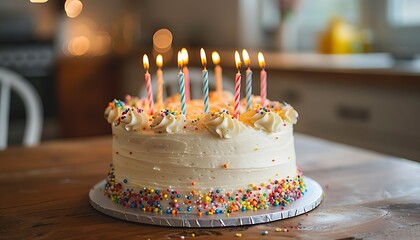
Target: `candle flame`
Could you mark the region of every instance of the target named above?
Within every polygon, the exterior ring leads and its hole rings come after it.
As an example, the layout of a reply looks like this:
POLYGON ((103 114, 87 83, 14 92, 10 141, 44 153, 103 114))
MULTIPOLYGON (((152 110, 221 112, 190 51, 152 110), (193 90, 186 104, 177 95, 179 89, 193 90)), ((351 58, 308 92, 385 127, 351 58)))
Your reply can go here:
POLYGON ((182 48, 181 50, 183 65, 187 65, 189 61, 188 52, 186 49, 187 48, 182 48))
POLYGON ((218 65, 220 62, 220 57, 217 51, 213 51, 212 54, 212 58, 213 64, 218 65))
POLYGON ((163 58, 161 54, 158 54, 156 58, 156 64, 160 69, 163 65, 163 58))
POLYGON ((262 52, 259 52, 258 55, 258 59, 260 67, 263 69, 265 68, 265 60, 263 55, 262 52))
POLYGON ((177 56, 178 63, 178 67, 181 68, 183 67, 183 60, 181 51, 178 51, 178 58, 177 56))
POLYGON ((206 67, 207 61, 206 54, 203 48, 201 48, 200 51, 201 61, 203 66, 206 67))
POLYGON ((235 51, 235 60, 236 68, 239 70, 241 66, 241 61, 240 56, 238 51, 235 51))
POLYGON ((143 60, 143 65, 146 70, 150 69, 149 68, 149 63, 148 56, 145 54, 144 53, 143 60))
POLYGON ((249 69, 250 65, 250 58, 248 53, 246 49, 243 49, 242 54, 244 61, 245 64, 249 69))

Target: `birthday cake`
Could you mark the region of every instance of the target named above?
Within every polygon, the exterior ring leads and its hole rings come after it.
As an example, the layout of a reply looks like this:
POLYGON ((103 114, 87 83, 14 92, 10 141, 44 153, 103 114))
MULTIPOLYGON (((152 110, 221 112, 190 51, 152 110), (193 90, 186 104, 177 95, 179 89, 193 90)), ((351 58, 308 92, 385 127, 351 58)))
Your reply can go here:
POLYGON ((129 207, 151 212, 170 214, 188 213, 200 215, 225 214, 277 207, 281 208, 300 198, 306 191, 301 172, 297 169, 293 135, 293 125, 297 122, 298 114, 291 105, 283 102, 265 100, 263 107, 259 96, 252 96, 252 103, 249 109, 245 99, 240 102, 239 109, 240 115, 235 117, 232 104, 234 97, 228 92, 211 92, 209 98, 210 111, 206 114, 203 110, 203 100, 191 100, 186 105, 186 115, 181 112, 180 94, 168 98, 165 102, 154 107, 154 114, 151 113, 147 99, 128 97, 123 101, 114 99, 105 110, 105 117, 112 126, 113 144, 113 161, 110 167, 104 192, 113 202, 129 207))
POLYGON ((266 98, 266 74, 264 68, 265 64, 262 54, 258 53, 261 69, 261 96, 252 96, 252 73, 250 69, 248 52, 242 51, 247 68, 246 98, 240 101, 240 87, 241 81, 239 52, 235 52, 235 59, 238 70, 235 80, 235 95, 222 90, 220 77, 216 79, 216 92, 209 92, 205 53, 202 48, 200 52, 203 66, 203 99, 191 100, 189 96, 188 69, 183 67, 183 55, 178 51, 179 81, 180 94, 169 97, 163 103, 162 92, 162 79, 158 77, 158 91, 157 104, 153 105, 153 95, 147 55, 142 58, 146 72, 145 77, 148 95, 146 99, 127 96, 124 101, 114 99, 105 110, 105 117, 112 127, 113 141, 113 157, 103 193, 114 202, 132 208, 158 214, 172 214, 187 213, 200 215, 227 214, 243 211, 255 211, 273 206, 282 208, 299 199, 306 191, 301 172, 297 169, 293 135, 293 125, 297 123, 298 114, 293 107, 285 102, 271 101, 266 98))

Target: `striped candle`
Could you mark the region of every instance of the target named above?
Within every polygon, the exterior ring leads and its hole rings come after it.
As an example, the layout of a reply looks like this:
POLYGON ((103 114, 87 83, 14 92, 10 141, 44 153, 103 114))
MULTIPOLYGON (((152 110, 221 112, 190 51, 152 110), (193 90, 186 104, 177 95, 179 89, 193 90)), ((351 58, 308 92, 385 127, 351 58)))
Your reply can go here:
POLYGON ((209 94, 208 77, 208 71, 209 70, 205 69, 203 71, 203 86, 204 104, 204 110, 205 114, 208 114, 209 112, 209 94))
POLYGON ((242 53, 244 61, 244 62, 247 67, 246 74, 246 95, 247 109, 251 108, 251 104, 252 86, 252 72, 250 68, 250 59, 248 53, 244 48, 242 53))
POLYGON ((185 88, 186 102, 189 102, 191 99, 190 93, 191 94, 190 90, 189 71, 189 70, 187 66, 189 61, 188 50, 187 52, 186 48, 182 48, 181 51, 182 58, 182 62, 183 68, 182 66, 182 71, 184 74, 185 88))
POLYGON ((263 55, 260 51, 258 54, 258 58, 259 64, 261 68, 260 79, 260 90, 261 104, 264 108, 265 105, 267 92, 267 74, 265 70, 265 60, 263 55))
POLYGON ((178 53, 178 66, 180 69, 180 71, 178 75, 179 79, 179 86, 181 98, 181 110, 182 114, 186 115, 186 107, 185 88, 185 83, 184 74, 182 71, 183 63, 182 59, 182 55, 180 51, 178 53))
POLYGON ((235 97, 234 112, 234 116, 235 118, 239 118, 240 113, 239 112, 240 95, 241 81, 241 73, 238 71, 235 78, 235 97))
POLYGON ((247 105, 247 109, 251 108, 251 104, 252 86, 252 72, 249 67, 246 71, 246 87, 247 105))
POLYGON ((148 97, 149 109, 149 114, 152 115, 153 115, 153 107, 154 103, 153 100, 153 93, 151 83, 151 79, 150 75, 148 71, 149 67, 149 62, 148 58, 146 54, 144 54, 143 59, 143 63, 144 67, 146 70, 145 77, 147 93, 148 97))
POLYGON ((186 115, 186 103, 185 92, 185 88, 184 73, 180 70, 179 74, 178 75, 179 79, 179 83, 181 99, 181 110, 182 114, 186 115))
POLYGON ((241 62, 240 57, 238 51, 235 51, 235 61, 238 72, 236 75, 235 80, 235 99, 234 108, 234 117, 238 119, 240 114, 239 109, 240 97, 241 79, 241 75, 240 70, 241 62))
POLYGON ((203 67, 204 67, 203 72, 203 90, 204 106, 204 110, 205 114, 208 114, 209 112, 209 95, 208 72, 206 68, 207 61, 205 52, 203 48, 200 49, 200 54, 203 67))

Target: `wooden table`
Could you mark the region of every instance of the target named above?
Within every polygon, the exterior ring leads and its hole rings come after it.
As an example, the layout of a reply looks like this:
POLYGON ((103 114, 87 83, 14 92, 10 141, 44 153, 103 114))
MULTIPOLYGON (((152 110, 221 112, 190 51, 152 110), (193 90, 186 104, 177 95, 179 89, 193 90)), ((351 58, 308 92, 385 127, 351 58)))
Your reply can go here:
POLYGON ((237 233, 242 234, 242 239, 288 239, 293 237, 311 239, 420 239, 420 164, 402 159, 383 155, 302 135, 296 134, 296 146, 298 157, 298 164, 306 175, 316 180, 323 186, 326 196, 320 206, 308 214, 285 220, 253 226, 210 229, 189 229, 152 226, 127 222, 107 216, 93 209, 89 204, 88 193, 93 185, 105 178, 111 158, 111 137, 58 141, 46 143, 34 148, 11 148, 0 153, 0 239, 101 239, 179 239, 183 236, 190 240, 195 233, 195 239, 208 239, 216 237, 223 239, 233 239, 237 233), (275 232, 279 228, 288 228, 289 232, 275 232), (268 231, 268 235, 262 236, 262 231, 268 231))

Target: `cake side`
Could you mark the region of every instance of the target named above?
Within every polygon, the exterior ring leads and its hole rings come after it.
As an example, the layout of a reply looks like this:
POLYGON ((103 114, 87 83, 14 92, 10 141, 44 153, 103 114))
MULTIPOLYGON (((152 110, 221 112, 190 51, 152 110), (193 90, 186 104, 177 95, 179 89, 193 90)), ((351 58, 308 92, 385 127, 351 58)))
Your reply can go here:
POLYGON ((137 188, 146 186, 158 189, 166 189, 170 187, 187 192, 194 190, 198 192, 206 192, 216 187, 224 190, 231 191, 246 187, 250 184, 256 184, 267 183, 269 179, 283 179, 296 176, 296 166, 293 139, 293 129, 291 124, 281 132, 269 134, 247 127, 241 134, 241 138, 220 139, 207 131, 193 132, 152 134, 148 133, 138 134, 133 134, 118 127, 113 127, 113 162, 116 173, 116 180, 120 182, 127 179, 126 188, 137 188))
POLYGON ((301 197, 305 190, 301 172, 297 171, 293 137, 293 125, 297 119, 297 113, 289 104, 269 101, 266 107, 258 106, 258 97, 254 98, 252 108, 246 110, 242 103, 242 115, 238 120, 230 115, 232 109, 229 103, 222 101, 225 97, 213 102, 210 114, 202 114, 202 101, 191 101, 188 111, 188 117, 176 111, 179 106, 176 95, 165 102, 167 109, 156 112, 152 117, 147 114, 147 100, 129 98, 125 102, 114 100, 106 110, 105 117, 113 126, 113 164, 109 173, 105 193, 114 201, 129 207, 138 208, 149 211, 170 213, 189 212, 200 214, 228 213, 238 211, 254 210, 280 205, 285 206, 301 197))

